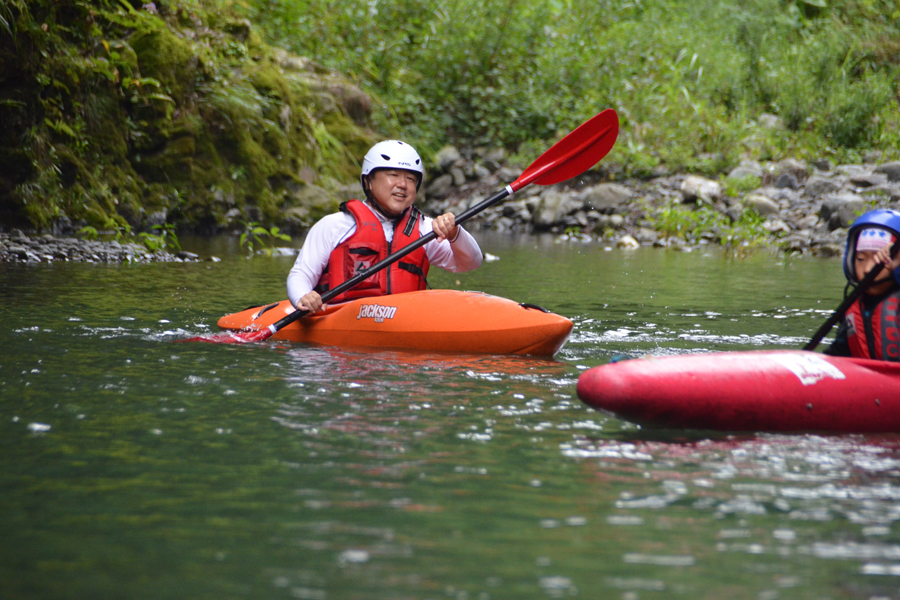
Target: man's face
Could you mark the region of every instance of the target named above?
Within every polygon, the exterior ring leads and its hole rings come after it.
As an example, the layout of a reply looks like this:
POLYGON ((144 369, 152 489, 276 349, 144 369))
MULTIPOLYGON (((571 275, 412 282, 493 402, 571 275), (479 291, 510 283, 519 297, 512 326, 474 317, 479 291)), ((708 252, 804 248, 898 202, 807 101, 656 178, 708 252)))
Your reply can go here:
POLYGON ((369 191, 382 209, 390 216, 395 217, 399 215, 413 204, 416 198, 416 185, 419 177, 415 172, 402 169, 378 169, 367 177, 369 191))

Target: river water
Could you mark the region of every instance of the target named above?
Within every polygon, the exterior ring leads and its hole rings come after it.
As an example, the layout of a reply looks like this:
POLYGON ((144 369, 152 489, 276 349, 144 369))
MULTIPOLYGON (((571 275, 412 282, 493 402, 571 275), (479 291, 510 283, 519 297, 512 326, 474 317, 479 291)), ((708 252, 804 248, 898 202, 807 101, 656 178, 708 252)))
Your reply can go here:
POLYGON ((214 331, 219 315, 282 298, 291 257, 242 257, 232 239, 184 240, 187 249, 222 258, 221 262, 130 265, 0 265, 0 540, 0 587, 3 597, 54 599, 282 598, 323 599, 721 598, 753 599, 900 598, 900 486, 900 444, 895 436, 726 435, 644 430, 584 407, 574 394, 578 374, 615 356, 801 347, 840 299, 843 282, 839 260, 780 256, 765 251, 737 259, 712 248, 686 252, 605 250, 599 243, 555 243, 552 237, 479 235, 482 247, 496 259, 470 274, 433 273, 432 286, 480 290, 548 308, 576 322, 571 340, 554 360, 501 356, 445 356, 313 347, 275 342, 245 346, 174 343, 180 338, 214 331))

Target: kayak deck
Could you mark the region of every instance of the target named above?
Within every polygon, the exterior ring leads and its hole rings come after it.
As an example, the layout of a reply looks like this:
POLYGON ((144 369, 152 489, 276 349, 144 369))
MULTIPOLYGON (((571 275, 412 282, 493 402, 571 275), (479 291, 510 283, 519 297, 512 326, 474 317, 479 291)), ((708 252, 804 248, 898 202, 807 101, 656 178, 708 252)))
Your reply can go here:
MULTIPOLYGON (((482 293, 451 290, 426 290, 408 293, 360 299, 338 305, 329 306, 326 310, 299 319, 276 332, 273 338, 291 341, 345 347, 373 347, 460 353, 518 354, 552 356, 563 346, 573 326, 570 320, 537 307, 482 293)), ((217 323, 220 328, 228 330, 264 329, 295 310, 288 300, 265 306, 251 308, 221 318, 217 323)))
POLYGON ((841 433, 900 432, 900 364, 861 359, 834 357, 803 351, 747 351, 637 359, 598 366, 582 373, 577 384, 578 397, 586 404, 597 409, 610 412, 621 418, 649 427, 744 432, 826 432, 841 433))

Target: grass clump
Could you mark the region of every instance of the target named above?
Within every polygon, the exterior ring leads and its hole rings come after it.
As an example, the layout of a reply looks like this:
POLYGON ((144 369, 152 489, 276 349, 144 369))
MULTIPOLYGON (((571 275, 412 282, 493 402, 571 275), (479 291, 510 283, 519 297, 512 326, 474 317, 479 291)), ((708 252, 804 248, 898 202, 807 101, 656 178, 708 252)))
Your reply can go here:
POLYGON ((759 247, 768 246, 771 236, 764 226, 765 221, 755 210, 745 209, 736 220, 706 205, 696 206, 686 206, 675 200, 669 200, 662 206, 649 212, 648 220, 652 227, 661 233, 664 238, 677 238, 689 244, 695 244, 703 240, 716 243, 733 252, 759 247))

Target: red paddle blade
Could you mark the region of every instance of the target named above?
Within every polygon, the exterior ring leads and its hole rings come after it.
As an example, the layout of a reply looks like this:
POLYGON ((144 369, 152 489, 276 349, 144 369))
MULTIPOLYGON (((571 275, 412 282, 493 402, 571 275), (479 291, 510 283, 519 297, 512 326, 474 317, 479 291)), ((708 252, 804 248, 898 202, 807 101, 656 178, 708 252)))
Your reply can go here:
POLYGON ((239 332, 229 331, 220 334, 205 336, 200 336, 184 339, 178 341, 185 342, 198 342, 228 344, 240 344, 261 342, 267 339, 274 334, 267 328, 262 330, 244 331, 239 332))
POLYGON ((514 192, 531 183, 542 185, 553 185, 580 175, 601 160, 614 146, 619 130, 618 114, 612 109, 606 109, 581 125, 549 149, 527 168, 517 180, 510 185, 514 192))

